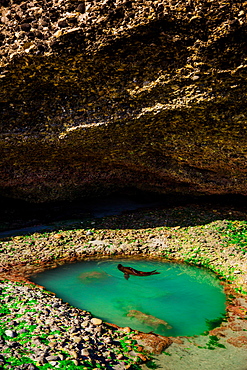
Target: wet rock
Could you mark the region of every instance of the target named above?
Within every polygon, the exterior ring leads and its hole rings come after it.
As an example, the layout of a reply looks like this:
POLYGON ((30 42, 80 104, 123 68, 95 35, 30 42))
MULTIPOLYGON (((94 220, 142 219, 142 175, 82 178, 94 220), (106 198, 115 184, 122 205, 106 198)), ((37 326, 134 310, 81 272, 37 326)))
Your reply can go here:
POLYGON ((123 332, 128 334, 129 333, 132 331, 130 327, 125 327, 121 329, 123 332))
POLYGON ((150 334, 140 333, 140 334, 133 336, 133 339, 137 340, 138 344, 142 345, 148 352, 158 354, 162 353, 164 350, 172 344, 172 340, 171 339, 167 337, 163 337, 155 334, 150 334))

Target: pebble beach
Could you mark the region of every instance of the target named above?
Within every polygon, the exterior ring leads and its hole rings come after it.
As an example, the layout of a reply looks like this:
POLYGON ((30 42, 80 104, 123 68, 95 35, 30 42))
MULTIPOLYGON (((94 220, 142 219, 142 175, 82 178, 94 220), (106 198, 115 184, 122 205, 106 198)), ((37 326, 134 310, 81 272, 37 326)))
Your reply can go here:
POLYGON ((2 369, 45 369, 49 368, 72 369, 121 369, 130 368, 131 364, 138 363, 144 355, 139 354, 140 349, 132 338, 133 333, 113 331, 99 319, 95 318, 88 312, 71 307, 53 295, 41 289, 17 283, 5 282, 1 282, 1 316, 2 322, 0 347, 1 351, 0 364, 2 369))

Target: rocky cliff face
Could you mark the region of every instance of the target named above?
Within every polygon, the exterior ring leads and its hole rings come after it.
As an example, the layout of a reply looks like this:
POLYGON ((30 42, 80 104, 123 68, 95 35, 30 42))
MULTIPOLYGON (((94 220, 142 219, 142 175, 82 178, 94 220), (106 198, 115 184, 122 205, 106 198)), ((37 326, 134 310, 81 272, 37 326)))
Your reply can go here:
POLYGON ((0 195, 25 199, 38 202, 97 194, 118 188, 130 186, 163 193, 178 192, 186 194, 221 194, 234 193, 247 195, 247 144, 246 139, 247 117, 246 105, 247 47, 247 2, 199 0, 177 1, 113 0, 80 2, 72 0, 23 1, 15 0, 1 0, 0 47, 1 58, 0 81, 0 151, 0 195))

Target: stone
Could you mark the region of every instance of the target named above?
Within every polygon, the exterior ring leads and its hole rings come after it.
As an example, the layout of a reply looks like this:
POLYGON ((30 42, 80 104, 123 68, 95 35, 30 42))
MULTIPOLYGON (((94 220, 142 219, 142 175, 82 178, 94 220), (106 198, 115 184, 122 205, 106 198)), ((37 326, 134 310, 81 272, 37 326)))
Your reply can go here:
POLYGON ((50 362, 51 361, 55 361, 60 360, 59 356, 51 355, 46 357, 45 356, 46 361, 50 362))
POLYGON ((5 330, 5 335, 9 337, 13 338, 17 336, 16 332, 11 330, 5 330))
POLYGON ((26 363, 25 365, 24 363, 20 369, 21 370, 21 369, 30 370, 37 370, 38 369, 34 364, 30 364, 26 363))
POLYGON ((67 27, 68 25, 68 24, 67 20, 63 19, 65 20, 61 20, 58 22, 58 26, 61 28, 67 27))
POLYGON ((47 27, 49 24, 46 20, 42 19, 40 23, 43 27, 47 27))
POLYGON ((79 344, 81 342, 82 338, 80 337, 75 337, 77 336, 73 337, 73 341, 77 344, 79 344))
POLYGON ((69 355, 73 358, 76 359, 78 358, 78 352, 74 350, 70 350, 72 351, 69 351, 69 355))
POLYGON ((128 334, 132 331, 130 327, 125 327, 121 329, 123 332, 128 334))
POLYGON ((82 327, 84 328, 88 326, 89 326, 90 322, 90 321, 85 319, 81 324, 82 327))
POLYGON ((85 11, 85 2, 80 2, 77 7, 76 10, 77 12, 84 13, 85 11))
POLYGON ((20 25, 21 29, 26 32, 30 31, 31 27, 32 26, 28 23, 24 23, 20 25))
POLYGON ((102 324, 102 320, 98 318, 92 318, 91 321, 92 324, 96 326, 101 325, 102 324))
POLYGON ((49 362, 51 366, 56 367, 59 363, 56 361, 51 361, 49 362))
POLYGON ((28 330, 24 328, 22 329, 21 329, 17 332, 20 334, 28 332, 28 330))
POLYGON ((86 349, 82 349, 81 352, 81 356, 89 356, 89 351, 86 349))
POLYGON ((104 343, 108 343, 106 344, 112 343, 112 339, 110 337, 106 337, 105 339, 104 337, 104 343))

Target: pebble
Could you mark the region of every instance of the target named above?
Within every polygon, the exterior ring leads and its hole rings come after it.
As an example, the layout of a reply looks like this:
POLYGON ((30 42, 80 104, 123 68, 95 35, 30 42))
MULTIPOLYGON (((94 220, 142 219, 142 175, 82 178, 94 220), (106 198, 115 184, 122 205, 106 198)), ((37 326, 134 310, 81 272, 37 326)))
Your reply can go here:
POLYGON ((17 336, 15 335, 17 335, 15 331, 10 330, 6 330, 5 332, 6 336, 13 338, 17 336))
POLYGON ((28 330, 26 329, 21 329, 17 332, 20 334, 28 332, 28 330))
POLYGON ((77 351, 72 350, 72 351, 69 352, 70 356, 73 358, 77 359, 78 357, 78 355, 77 351))
POLYGON ((97 326, 102 324, 102 320, 98 318, 92 318, 91 321, 92 324, 97 326))
POLYGON ((24 24, 20 24, 22 25, 20 26, 22 30, 26 32, 30 31, 31 27, 32 26, 28 23, 22 23, 24 24))
POLYGON ((56 367, 59 363, 56 361, 49 361, 50 365, 54 367, 56 367))
POLYGON ((58 26, 62 28, 67 27, 68 26, 68 22, 65 20, 61 20, 58 22, 58 26))
POLYGON ((83 2, 79 3, 76 9, 77 12, 84 13, 85 11, 85 4, 86 3, 83 2))
POLYGON ((60 360, 60 357, 58 356, 51 355, 49 356, 48 356, 45 358, 47 362, 60 360))
POLYGON ((84 356, 89 356, 89 351, 86 349, 82 349, 81 351, 81 355, 84 356))
POLYGON ((74 336, 73 341, 78 344, 79 343, 80 343, 82 339, 79 337, 75 337, 74 336))
POLYGON ((124 327, 122 330, 123 332, 128 334, 129 333, 131 332, 131 328, 129 327, 124 327))

